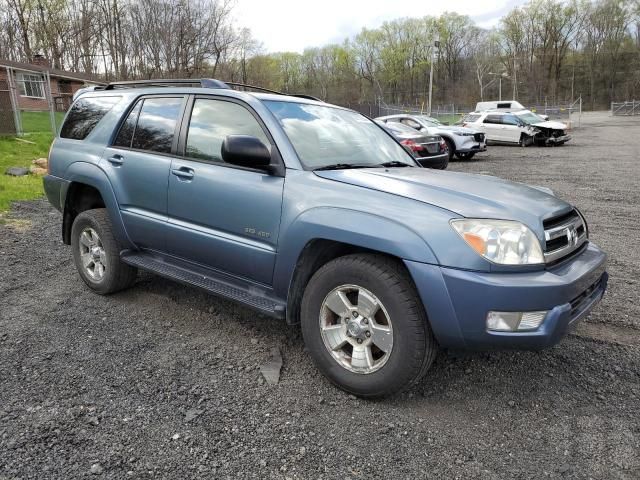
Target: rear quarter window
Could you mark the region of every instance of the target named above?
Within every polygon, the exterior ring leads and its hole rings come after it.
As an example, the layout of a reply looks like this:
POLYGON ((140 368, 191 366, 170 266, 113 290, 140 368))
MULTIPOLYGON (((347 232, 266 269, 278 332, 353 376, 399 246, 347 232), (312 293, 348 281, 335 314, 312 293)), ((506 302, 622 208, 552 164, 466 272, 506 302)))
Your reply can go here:
POLYGON ((120 101, 121 97, 117 96, 101 96, 99 97, 83 97, 77 100, 72 106, 60 131, 60 137, 78 140, 82 140, 86 138, 100 121, 112 108, 116 104, 120 101))

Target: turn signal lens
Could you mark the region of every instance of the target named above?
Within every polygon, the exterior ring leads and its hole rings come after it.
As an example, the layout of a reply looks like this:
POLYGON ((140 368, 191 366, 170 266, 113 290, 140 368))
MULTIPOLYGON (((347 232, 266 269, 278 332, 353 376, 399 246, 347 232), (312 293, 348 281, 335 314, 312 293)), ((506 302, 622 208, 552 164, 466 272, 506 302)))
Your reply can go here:
POLYGON ((485 255, 486 251, 486 245, 484 240, 479 236, 472 233, 465 232, 463 236, 465 240, 477 253, 481 255, 485 255))

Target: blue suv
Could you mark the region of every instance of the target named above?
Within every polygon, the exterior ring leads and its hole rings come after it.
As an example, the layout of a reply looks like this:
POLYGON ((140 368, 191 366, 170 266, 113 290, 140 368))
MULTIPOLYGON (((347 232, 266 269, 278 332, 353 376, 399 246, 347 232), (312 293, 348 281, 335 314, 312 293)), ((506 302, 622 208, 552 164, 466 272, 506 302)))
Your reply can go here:
POLYGON ((319 370, 341 388, 358 396, 373 397, 394 393, 421 379, 441 348, 470 349, 536 349, 554 345, 601 300, 607 285, 606 255, 590 241, 587 223, 578 209, 543 189, 487 176, 423 169, 385 129, 359 113, 304 96, 286 95, 247 86, 205 79, 116 83, 78 95, 52 145, 44 188, 51 203, 62 212, 62 240, 71 247, 80 278, 96 293, 109 294, 133 285, 139 268, 245 304, 263 314, 301 325, 304 341, 319 370))

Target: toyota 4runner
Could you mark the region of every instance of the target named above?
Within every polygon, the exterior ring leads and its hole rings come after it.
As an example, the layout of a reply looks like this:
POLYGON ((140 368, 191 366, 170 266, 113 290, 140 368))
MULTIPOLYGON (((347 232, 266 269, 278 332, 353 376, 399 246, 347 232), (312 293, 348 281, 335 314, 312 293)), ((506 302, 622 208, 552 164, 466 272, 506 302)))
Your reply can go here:
POLYGON ((543 188, 514 183, 494 177, 423 169, 388 132, 371 120, 355 112, 303 96, 291 96, 205 79, 110 84, 78 95, 52 145, 44 184, 49 201, 62 213, 62 241, 70 246, 80 278, 97 294, 109 294, 134 285, 138 268, 241 302, 261 313, 301 325, 304 341, 319 370, 343 390, 369 398, 394 393, 420 379, 429 368, 439 348, 472 349, 520 348, 537 349, 555 344, 600 301, 606 287, 605 254, 589 240, 588 225, 579 210, 543 188))

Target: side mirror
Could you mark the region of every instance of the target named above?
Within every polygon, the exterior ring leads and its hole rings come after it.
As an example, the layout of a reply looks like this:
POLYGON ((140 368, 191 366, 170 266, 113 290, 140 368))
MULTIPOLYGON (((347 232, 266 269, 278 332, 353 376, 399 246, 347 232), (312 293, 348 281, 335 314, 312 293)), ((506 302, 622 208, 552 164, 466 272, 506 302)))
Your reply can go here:
POLYGON ((222 158, 226 163, 251 168, 267 169, 270 165, 271 161, 271 153, 261 140, 254 136, 242 135, 227 135, 224 140, 221 147, 221 152, 222 158))

